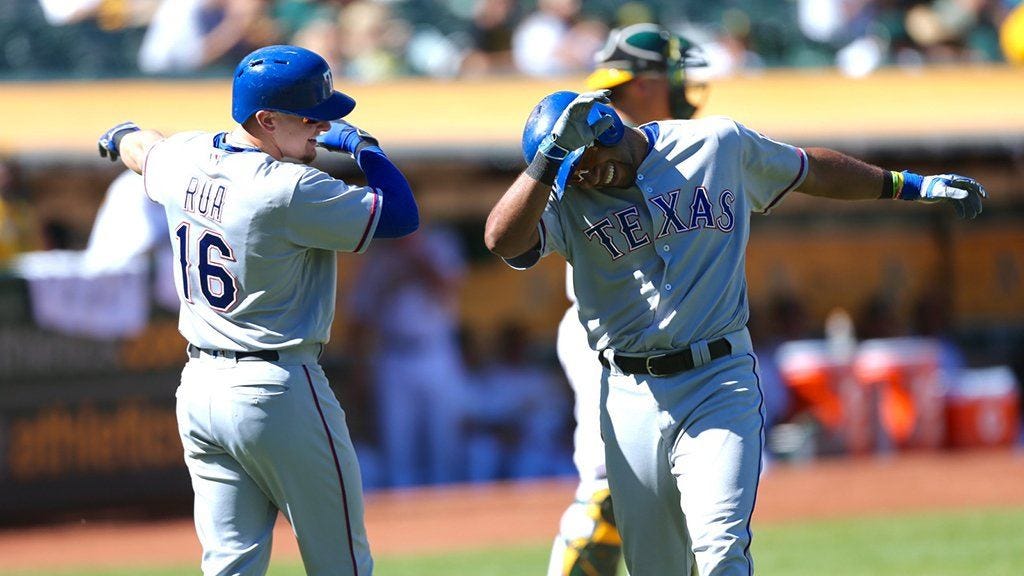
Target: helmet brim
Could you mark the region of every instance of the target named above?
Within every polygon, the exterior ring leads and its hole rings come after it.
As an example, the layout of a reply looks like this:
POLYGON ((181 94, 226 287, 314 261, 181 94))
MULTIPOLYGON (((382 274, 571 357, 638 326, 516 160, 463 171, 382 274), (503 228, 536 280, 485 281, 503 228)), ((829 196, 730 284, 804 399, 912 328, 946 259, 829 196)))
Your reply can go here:
POLYGON ((590 74, 585 81, 588 90, 610 89, 632 80, 635 76, 633 72, 617 68, 599 68, 590 74))
POLYGON ((352 112, 355 107, 356 103, 354 99, 347 95, 338 91, 333 91, 332 95, 318 105, 308 109, 289 111, 293 114, 320 121, 332 121, 342 118, 352 112))

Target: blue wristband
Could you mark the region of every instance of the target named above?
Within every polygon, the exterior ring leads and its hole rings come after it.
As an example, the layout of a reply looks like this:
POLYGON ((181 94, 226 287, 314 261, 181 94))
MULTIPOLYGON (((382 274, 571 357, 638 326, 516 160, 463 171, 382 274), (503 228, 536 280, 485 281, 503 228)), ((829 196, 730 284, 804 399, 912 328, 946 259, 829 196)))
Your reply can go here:
POLYGON ((921 193, 921 189, 923 182, 923 176, 909 171, 903 171, 903 184, 901 188, 897 193, 896 197, 903 200, 914 201, 920 199, 921 193))

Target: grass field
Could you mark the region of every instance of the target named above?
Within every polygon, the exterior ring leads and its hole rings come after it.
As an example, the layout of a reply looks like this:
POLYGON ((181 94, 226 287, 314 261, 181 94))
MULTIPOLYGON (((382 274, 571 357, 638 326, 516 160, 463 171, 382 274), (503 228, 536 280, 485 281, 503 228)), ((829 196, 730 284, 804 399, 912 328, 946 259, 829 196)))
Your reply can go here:
MULTIPOLYGON (((1020 574, 1024 537, 1024 508, 1000 510, 979 510, 908 515, 879 518, 770 524, 757 529, 754 547, 757 573, 762 576, 861 576, 1014 576, 1020 574)), ((548 545, 539 544, 534 546, 442 554, 408 556, 396 555, 378 557, 375 573, 388 576, 538 576, 544 573, 547 561, 548 545)), ((8 576, 167 576, 198 573, 194 563, 189 565, 119 570, 91 571, 86 568, 57 571, 18 571, 8 576)), ((296 576, 304 574, 300 563, 274 565, 269 576, 296 576)))

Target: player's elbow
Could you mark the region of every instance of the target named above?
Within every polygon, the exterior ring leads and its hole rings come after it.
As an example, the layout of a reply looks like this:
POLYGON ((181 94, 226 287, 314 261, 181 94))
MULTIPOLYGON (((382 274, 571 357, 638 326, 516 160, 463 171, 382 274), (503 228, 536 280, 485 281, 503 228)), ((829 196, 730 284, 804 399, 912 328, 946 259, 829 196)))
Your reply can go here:
POLYGON ((412 215, 405 221, 400 224, 397 231, 398 237, 406 236, 415 232, 419 229, 420 224, 418 212, 412 215))
POLYGON ((525 252, 528 247, 522 248, 522 242, 518 242, 514 235, 510 234, 507 228, 489 221, 485 227, 484 240, 485 244, 489 251, 503 258, 509 258, 517 256, 525 252))
POLYGON ((502 242, 502 238, 489 224, 485 229, 484 238, 484 242, 489 251, 498 255, 501 255, 502 242))

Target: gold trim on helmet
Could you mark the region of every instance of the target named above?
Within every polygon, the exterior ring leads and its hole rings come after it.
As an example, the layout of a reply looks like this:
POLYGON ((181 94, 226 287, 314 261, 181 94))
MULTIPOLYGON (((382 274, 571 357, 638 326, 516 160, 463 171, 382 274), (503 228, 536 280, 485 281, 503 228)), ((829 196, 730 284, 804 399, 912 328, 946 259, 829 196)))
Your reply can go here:
POLYGON ((617 68, 599 68, 589 75, 585 81, 588 90, 610 89, 634 79, 635 75, 633 72, 617 68))

